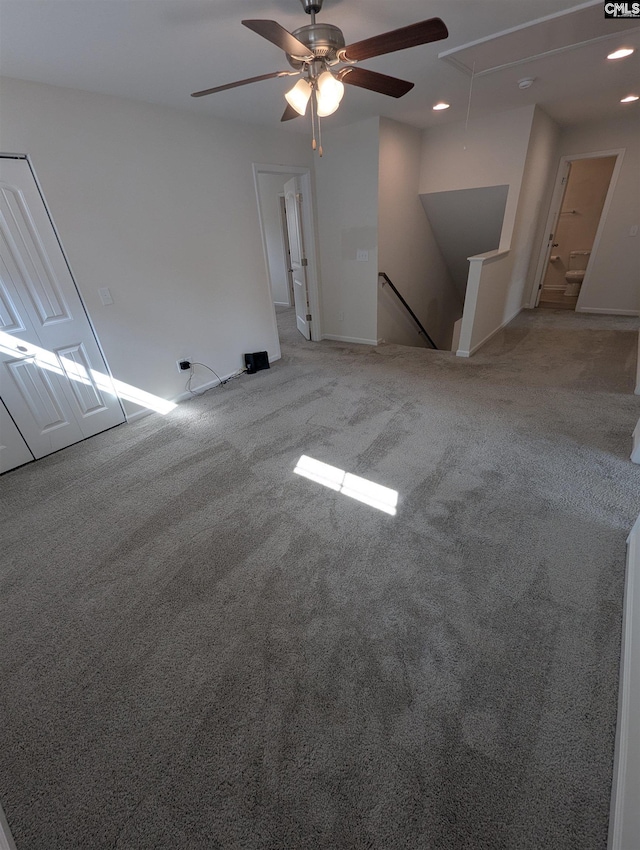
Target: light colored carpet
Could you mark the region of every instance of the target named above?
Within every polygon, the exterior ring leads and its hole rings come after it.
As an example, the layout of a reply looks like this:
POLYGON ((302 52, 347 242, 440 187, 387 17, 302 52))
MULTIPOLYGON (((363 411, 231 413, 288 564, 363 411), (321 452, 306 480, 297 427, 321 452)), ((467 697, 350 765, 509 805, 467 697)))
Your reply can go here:
POLYGON ((153 416, 113 430, 0 478, 3 562, 0 571, 0 798, 19 850, 269 849, 590 850, 605 848, 614 741, 626 535, 640 510, 640 469, 629 462, 630 436, 640 414, 640 398, 632 395, 638 321, 555 311, 526 311, 470 361, 423 349, 306 343, 292 328, 290 313, 281 314, 283 358, 269 370, 246 376, 180 406, 168 417, 153 416), (302 453, 399 492, 398 513, 393 517, 292 473, 302 453))

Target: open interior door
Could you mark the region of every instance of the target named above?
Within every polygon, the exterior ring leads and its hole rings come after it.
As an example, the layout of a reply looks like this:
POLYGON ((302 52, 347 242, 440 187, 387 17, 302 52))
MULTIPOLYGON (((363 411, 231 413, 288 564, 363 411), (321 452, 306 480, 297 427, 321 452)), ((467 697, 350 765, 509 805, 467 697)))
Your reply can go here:
POLYGON ((310 313, 307 282, 307 268, 308 262, 305 250, 304 235, 302 221, 302 194, 301 181, 299 177, 294 177, 284 184, 287 229, 290 249, 291 271, 293 281, 294 301, 297 328, 306 339, 311 340, 310 313))

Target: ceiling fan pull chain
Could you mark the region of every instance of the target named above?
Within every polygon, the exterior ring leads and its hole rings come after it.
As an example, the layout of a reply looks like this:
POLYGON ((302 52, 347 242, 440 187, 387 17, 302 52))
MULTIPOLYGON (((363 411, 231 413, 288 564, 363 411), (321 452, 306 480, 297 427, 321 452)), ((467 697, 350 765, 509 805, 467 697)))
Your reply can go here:
MULTIPOLYGON (((315 122, 315 99, 313 91, 310 100, 311 111, 312 131, 312 149, 315 151, 317 147, 316 137, 315 122)), ((319 125, 319 118, 318 123, 319 125)))
POLYGON ((321 119, 318 115, 318 132, 319 146, 318 150, 319 154, 319 158, 323 156, 322 140, 321 129, 321 119))

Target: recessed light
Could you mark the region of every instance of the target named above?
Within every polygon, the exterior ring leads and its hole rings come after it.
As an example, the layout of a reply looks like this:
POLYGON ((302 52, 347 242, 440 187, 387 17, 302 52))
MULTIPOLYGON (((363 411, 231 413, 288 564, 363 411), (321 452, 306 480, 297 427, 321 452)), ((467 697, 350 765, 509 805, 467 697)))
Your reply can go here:
POLYGON ((445 110, 449 108, 450 108, 450 104, 445 102, 439 102, 432 107, 434 111, 438 111, 445 110))
POLYGON ((520 90, 525 90, 532 86, 536 78, 523 78, 518 81, 518 86, 520 90))
POLYGON ((630 55, 634 52, 634 48, 621 48, 607 55, 607 59, 614 60, 624 58, 630 55))
POLYGON ((624 103, 629 103, 637 101, 640 99, 640 96, 636 95, 628 95, 628 96, 624 98, 619 102, 624 103))

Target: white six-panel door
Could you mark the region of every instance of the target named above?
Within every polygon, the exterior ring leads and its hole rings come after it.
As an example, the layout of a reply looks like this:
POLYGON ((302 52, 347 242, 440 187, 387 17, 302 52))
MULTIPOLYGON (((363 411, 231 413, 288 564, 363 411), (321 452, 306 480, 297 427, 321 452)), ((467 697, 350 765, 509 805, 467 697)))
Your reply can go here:
MULTIPOLYGON (((27 160, 2 157, 0 161, 0 396, 25 442, 36 459, 124 421, 123 410, 111 384, 104 361, 27 160)), ((0 449, 0 471, 15 465, 7 447, 0 449)))

